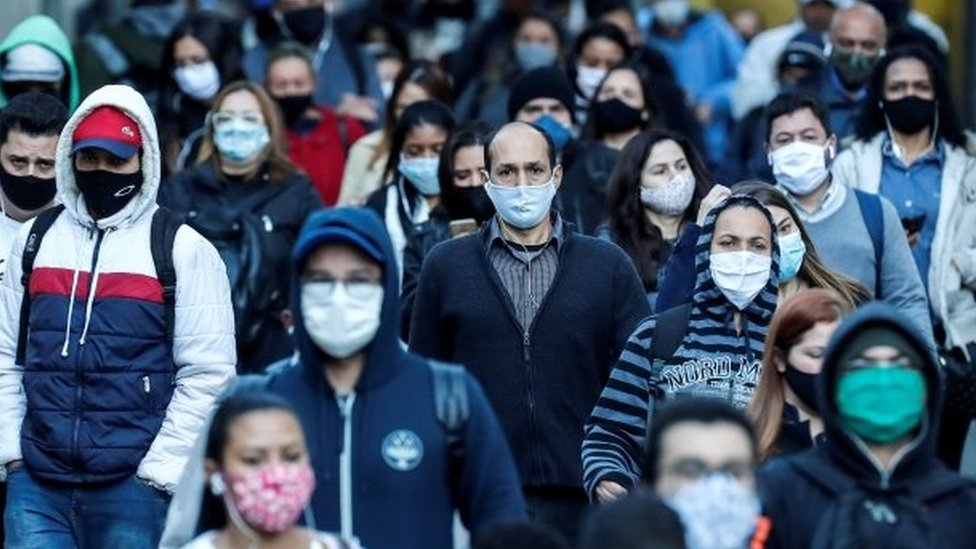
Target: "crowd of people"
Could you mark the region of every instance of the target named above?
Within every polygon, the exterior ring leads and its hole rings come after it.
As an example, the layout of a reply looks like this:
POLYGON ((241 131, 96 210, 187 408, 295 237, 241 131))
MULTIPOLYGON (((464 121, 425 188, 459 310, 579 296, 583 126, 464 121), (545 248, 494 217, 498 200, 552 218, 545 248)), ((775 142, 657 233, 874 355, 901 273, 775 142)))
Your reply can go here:
POLYGON ((686 0, 503 0, 495 5, 467 0, 269 0, 233 1, 133 0, 125 12, 107 19, 95 0, 79 19, 74 41, 47 15, 28 16, 0 40, 0 482, 4 547, 335 548, 751 549, 968 547, 976 535, 976 458, 966 444, 976 411, 976 143, 955 108, 948 81, 949 44, 942 30, 906 0, 795 0, 795 19, 763 31, 761 12, 697 10, 686 0))

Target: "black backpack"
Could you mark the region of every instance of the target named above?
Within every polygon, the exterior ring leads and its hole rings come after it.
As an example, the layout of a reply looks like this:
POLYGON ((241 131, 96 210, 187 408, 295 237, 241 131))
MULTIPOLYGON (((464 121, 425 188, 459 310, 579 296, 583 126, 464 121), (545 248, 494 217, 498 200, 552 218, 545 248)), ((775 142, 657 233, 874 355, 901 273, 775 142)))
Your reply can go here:
POLYGON ((273 316, 284 308, 286 296, 282 290, 288 287, 288 274, 266 259, 266 251, 275 246, 270 239, 275 227, 274 222, 267 216, 254 213, 260 207, 278 195, 280 188, 276 185, 268 185, 265 189, 240 201, 230 208, 214 208, 203 210, 189 210, 185 222, 197 231, 215 247, 225 265, 230 285, 231 295, 235 316, 235 332, 239 349, 253 349, 262 339, 274 322, 281 322, 273 316))
MULTIPOLYGON (((169 342, 173 342, 173 329, 175 321, 175 307, 176 273, 172 258, 176 233, 182 223, 178 216, 166 208, 159 207, 152 217, 150 249, 157 276, 163 291, 163 301, 165 309, 166 337, 169 342)), ((65 208, 64 205, 57 205, 39 214, 32 225, 26 241, 22 257, 22 282, 24 290, 21 306, 16 357, 16 364, 25 365, 25 360, 31 304, 29 285, 35 259, 44 236, 65 208)))
MULTIPOLYGON (((651 338, 651 378, 648 385, 656 386, 660 373, 656 367, 655 361, 665 361, 671 358, 683 340, 688 328, 692 304, 689 302, 664 311, 656 316, 656 323, 651 338)), ((649 388, 646 425, 645 432, 645 446, 650 439, 650 432, 655 405, 660 396, 649 388)))

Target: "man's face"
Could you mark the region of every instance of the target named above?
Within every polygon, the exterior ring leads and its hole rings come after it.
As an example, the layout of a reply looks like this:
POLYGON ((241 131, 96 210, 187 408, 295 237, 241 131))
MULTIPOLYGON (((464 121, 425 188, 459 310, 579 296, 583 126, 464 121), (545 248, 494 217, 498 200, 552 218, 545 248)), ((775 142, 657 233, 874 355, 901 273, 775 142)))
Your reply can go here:
POLYGON ((852 54, 858 53, 870 58, 879 58, 886 41, 886 31, 883 19, 873 14, 860 10, 850 10, 842 13, 830 30, 830 40, 832 47, 843 53, 852 54))
POLYGON ((363 285, 382 285, 382 269, 380 265, 369 257, 359 249, 347 244, 335 243, 321 246, 311 253, 305 265, 302 276, 302 284, 327 283, 342 282, 346 284, 363 285))
MULTIPOLYGON (((772 120, 768 147, 771 152, 797 141, 801 141, 818 145, 828 145, 828 137, 822 123, 809 108, 804 108, 778 117, 772 120)), ((830 135, 830 143, 833 143, 834 137, 830 135)))
POLYGON ((570 112, 563 103, 556 99, 541 97, 532 100, 523 105, 516 114, 515 120, 522 122, 533 123, 544 115, 548 115, 565 127, 568 128, 572 126, 572 120, 570 112))
POLYGON ((140 155, 136 154, 127 159, 120 158, 103 149, 91 147, 80 150, 74 156, 74 164, 76 169, 83 172, 101 170, 121 174, 129 174, 137 172, 140 168, 140 155))
POLYGON ((33 136, 17 130, 11 130, 8 134, 6 142, 0 144, 0 163, 7 173, 18 176, 33 176, 44 179, 51 179, 55 177, 55 155, 58 138, 57 134, 53 135, 33 136))
POLYGON ((494 184, 511 187, 544 185, 552 178, 557 189, 561 182, 562 168, 558 165, 551 169, 546 139, 536 129, 520 124, 505 126, 495 137, 490 147, 491 167, 489 178, 494 184))
POLYGON ((705 423, 694 421, 677 422, 662 434, 657 480, 654 487, 656 493, 663 498, 673 496, 683 488, 712 473, 726 473, 737 479, 749 491, 754 491, 754 476, 755 458, 749 436, 740 426, 726 422, 705 423))
POLYGON ((278 60, 268 67, 266 86, 272 96, 277 98, 295 96, 311 95, 314 91, 314 81, 310 67, 306 61, 297 57, 289 57, 278 60))
POLYGON ((800 15, 807 29, 817 32, 825 32, 829 27, 832 19, 836 10, 834 4, 825 0, 819 0, 800 6, 800 15))
POLYGON ((911 95, 927 100, 935 100, 935 90, 926 65, 920 60, 913 58, 902 58, 892 63, 886 71, 883 89, 883 98, 888 101, 896 101, 911 95))

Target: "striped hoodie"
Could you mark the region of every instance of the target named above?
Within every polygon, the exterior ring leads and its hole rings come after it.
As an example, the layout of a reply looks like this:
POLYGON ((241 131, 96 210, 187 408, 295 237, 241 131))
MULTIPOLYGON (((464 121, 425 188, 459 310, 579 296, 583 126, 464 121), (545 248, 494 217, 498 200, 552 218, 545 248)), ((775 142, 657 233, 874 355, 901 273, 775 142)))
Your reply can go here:
POLYGON ((666 360, 652 359, 652 340, 658 316, 651 316, 639 324, 625 346, 586 424, 582 453, 584 485, 592 500, 596 486, 602 479, 616 482, 629 489, 637 484, 641 475, 641 459, 649 420, 659 402, 687 396, 725 399, 741 409, 747 406, 759 378, 762 354, 769 323, 776 306, 779 254, 774 235, 771 277, 763 289, 741 314, 742 331, 737 334, 734 321, 735 307, 718 288, 711 277, 709 255, 716 217, 728 207, 739 204, 758 205, 774 228, 772 219, 761 205, 752 198, 736 195, 715 208, 708 216, 696 245, 696 284, 685 335, 672 356, 666 360))

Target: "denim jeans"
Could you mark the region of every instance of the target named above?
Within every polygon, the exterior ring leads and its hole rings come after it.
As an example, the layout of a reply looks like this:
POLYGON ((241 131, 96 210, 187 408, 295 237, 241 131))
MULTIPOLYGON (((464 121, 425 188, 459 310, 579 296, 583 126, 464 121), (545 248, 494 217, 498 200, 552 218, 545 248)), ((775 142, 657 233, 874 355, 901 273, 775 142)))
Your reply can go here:
POLYGON ((74 548, 155 549, 161 537, 170 496, 149 486, 133 476, 116 483, 94 487, 55 485, 40 482, 22 466, 8 474, 7 504, 4 516, 6 549, 74 548))

